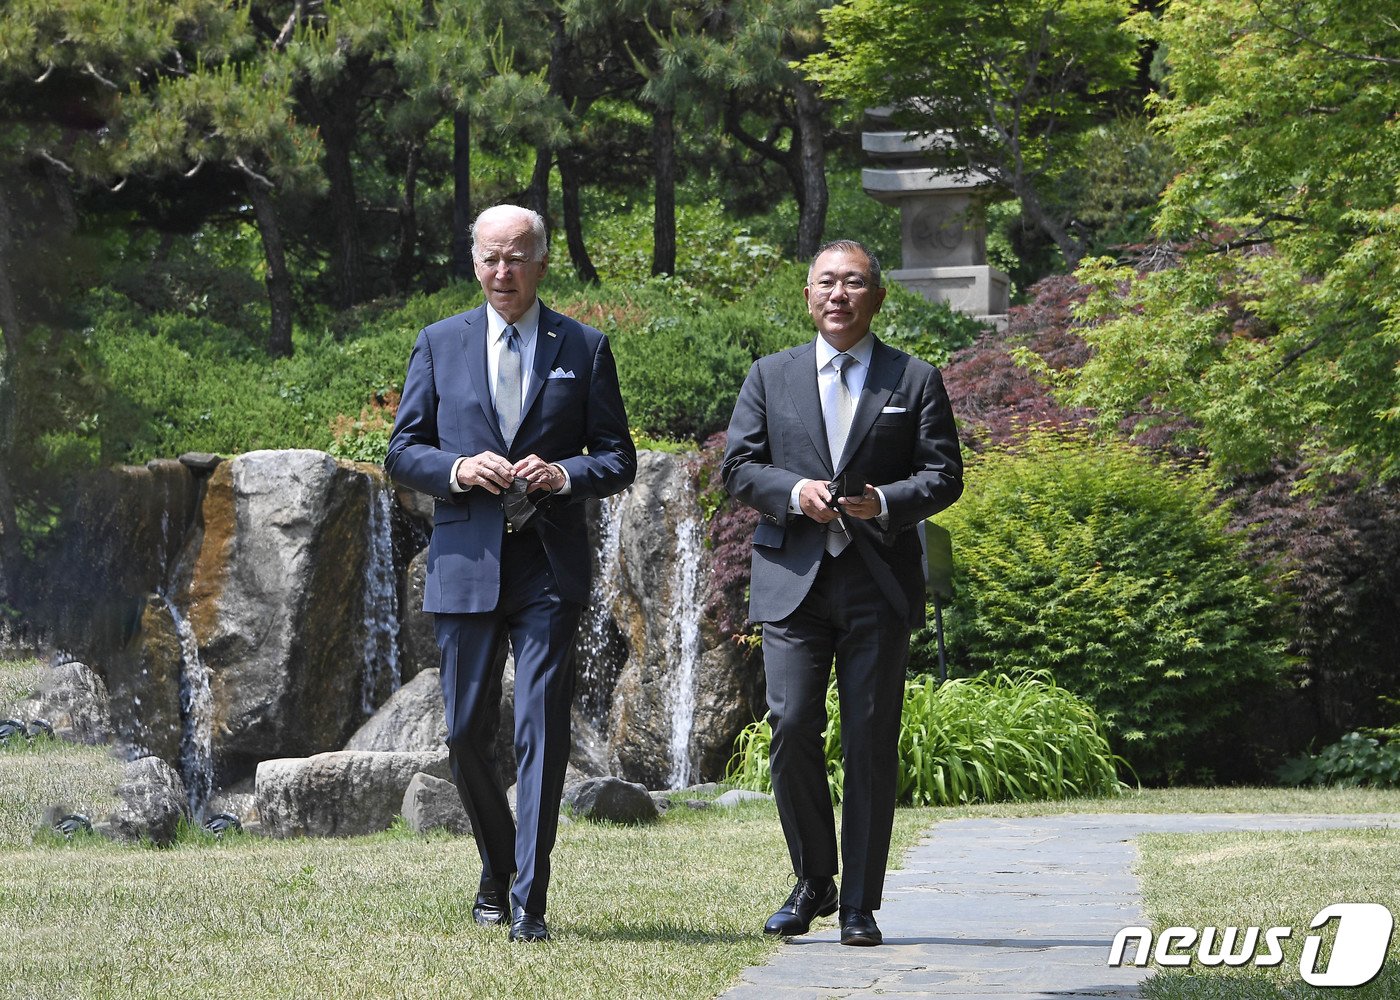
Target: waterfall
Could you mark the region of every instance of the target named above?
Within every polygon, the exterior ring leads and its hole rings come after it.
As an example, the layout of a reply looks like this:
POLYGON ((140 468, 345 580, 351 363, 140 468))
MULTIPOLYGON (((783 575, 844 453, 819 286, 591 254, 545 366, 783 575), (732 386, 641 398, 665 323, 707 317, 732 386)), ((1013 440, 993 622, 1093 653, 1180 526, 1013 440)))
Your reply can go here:
POLYGON ((160 596, 170 615, 179 641, 181 656, 179 685, 182 722, 181 737, 180 771, 186 788, 191 815, 200 821, 213 790, 212 731, 212 700, 208 670, 202 662, 193 629, 173 601, 162 592, 160 596))
POLYGON ((373 495, 369 504, 367 558, 364 580, 363 606, 364 610, 363 631, 365 642, 363 655, 362 708, 366 715, 374 714, 376 698, 384 671, 388 672, 390 693, 402 685, 397 645, 398 597, 393 561, 390 490, 387 480, 371 477, 373 495))
POLYGON ((700 562, 702 550, 702 530, 693 497, 688 497, 689 502, 678 505, 675 542, 676 552, 674 588, 672 592, 673 617, 669 647, 675 651, 674 672, 668 694, 670 724, 670 753, 672 767, 668 782, 670 788, 684 788, 691 782, 690 739, 693 727, 700 646, 700 562))
POLYGON ((583 612, 577 637, 577 691, 581 709, 595 726, 603 726, 609 711, 612 689, 626 653, 611 612, 619 593, 618 583, 623 494, 601 499, 598 526, 598 561, 589 601, 583 612))

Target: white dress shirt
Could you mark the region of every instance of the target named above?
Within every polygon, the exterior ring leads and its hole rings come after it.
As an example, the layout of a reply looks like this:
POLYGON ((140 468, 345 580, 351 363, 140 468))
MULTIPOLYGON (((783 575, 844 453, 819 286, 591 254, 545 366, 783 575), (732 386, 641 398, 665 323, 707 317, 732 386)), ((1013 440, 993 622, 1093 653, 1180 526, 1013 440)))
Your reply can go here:
MULTIPOLYGON (((815 342, 814 356, 817 369, 818 388, 823 410, 823 418, 828 421, 837 409, 836 396, 841 378, 840 370, 831 362, 840 352, 826 341, 824 337, 817 335, 815 342)), ((868 334, 845 352, 852 360, 846 363, 846 384, 852 398, 858 406, 873 355, 874 339, 872 334, 868 334)), ((790 496, 789 513, 802 513, 799 498, 802 489, 811 479, 803 479, 796 484, 790 496)), ((877 520, 883 527, 888 521, 887 503, 882 491, 876 487, 875 492, 880 502, 880 513, 877 520)), ((831 455, 833 464, 839 462, 841 455, 831 455)))
MULTIPOLYGON (((505 349, 505 331, 507 326, 513 325, 519 338, 522 374, 521 383, 521 416, 524 417, 524 401, 528 396, 532 380, 540 314, 540 303, 537 297, 527 310, 515 324, 509 324, 488 302, 485 307, 487 326, 487 381, 494 410, 501 354, 505 349)), ((458 469, 468 456, 460 456, 452 466, 450 488, 456 494, 471 488, 462 486, 458 480, 458 469)), ((555 465, 563 473, 564 485, 556 492, 562 494, 570 492, 570 478, 566 469, 555 465)))

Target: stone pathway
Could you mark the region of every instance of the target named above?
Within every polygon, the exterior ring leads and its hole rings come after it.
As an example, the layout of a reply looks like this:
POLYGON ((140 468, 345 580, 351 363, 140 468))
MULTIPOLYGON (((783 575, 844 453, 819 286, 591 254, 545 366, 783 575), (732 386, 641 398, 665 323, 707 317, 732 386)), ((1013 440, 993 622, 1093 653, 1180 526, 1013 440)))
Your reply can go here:
POLYGON ((768 964, 747 970, 721 1000, 821 1000, 856 997, 937 998, 995 997, 1034 1000, 1139 996, 1137 985, 1151 973, 1149 969, 1109 967, 1106 959, 1115 933, 1124 926, 1144 924, 1139 884, 1131 869, 1138 857, 1134 841, 1138 834, 1388 826, 1400 828, 1400 815, 1073 815, 1020 819, 967 819, 941 823, 906 856, 904 868, 888 875, 883 908, 876 915, 886 942, 881 948, 841 947, 835 917, 820 919, 808 935, 788 940, 768 964))

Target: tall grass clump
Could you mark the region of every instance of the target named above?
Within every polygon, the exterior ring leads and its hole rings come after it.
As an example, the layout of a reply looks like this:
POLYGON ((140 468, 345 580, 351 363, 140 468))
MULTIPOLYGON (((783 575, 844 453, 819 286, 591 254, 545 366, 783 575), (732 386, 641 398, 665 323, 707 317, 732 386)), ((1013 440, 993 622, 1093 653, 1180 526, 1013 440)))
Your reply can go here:
MULTIPOLYGON (((898 802, 903 805, 946 805, 988 802, 1051 800, 1116 794, 1119 789, 1115 759, 1096 714, 1086 703, 1044 677, 959 678, 941 684, 929 675, 906 680, 899 742, 898 802)), ((768 718, 751 724, 739 735, 729 777, 739 787, 771 791, 770 752, 772 733, 768 718)), ((827 692, 828 725, 824 733, 829 785, 833 801, 839 803, 844 776, 837 690, 834 679, 827 692)))
POLYGON ((1040 433, 1026 436, 1010 449, 990 449, 969 465, 967 490, 960 502, 937 519, 953 536, 955 596, 946 618, 950 663, 959 674, 1050 672, 1057 683, 1089 701, 1109 725, 1111 742, 1142 780, 1159 783, 1239 774, 1250 751, 1232 732, 1245 707, 1271 695, 1286 665, 1280 599, 1243 552, 1243 539, 1227 529, 1228 515, 1203 472, 1166 469, 1124 443, 1099 444, 1071 435, 1040 433))

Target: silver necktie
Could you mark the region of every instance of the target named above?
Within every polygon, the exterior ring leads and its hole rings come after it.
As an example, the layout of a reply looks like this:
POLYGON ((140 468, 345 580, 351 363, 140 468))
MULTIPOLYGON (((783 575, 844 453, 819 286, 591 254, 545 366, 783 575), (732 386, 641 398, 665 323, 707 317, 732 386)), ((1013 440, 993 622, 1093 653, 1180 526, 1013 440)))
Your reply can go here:
POLYGON ((508 446, 512 443, 521 421, 522 389, 522 360, 519 334, 514 325, 505 328, 503 348, 499 358, 496 391, 496 406, 500 428, 508 446))
MULTIPOLYGON (((855 406, 847 378, 847 372, 854 358, 843 352, 837 354, 830 363, 836 367, 838 376, 830 411, 826 415, 828 443, 834 468, 838 466, 849 434, 855 406)), ((844 515, 827 524, 828 532, 825 539, 825 550, 833 556, 839 555, 851 541, 844 515)))
POLYGON ((846 377, 850 364, 854 359, 849 354, 839 353, 832 359, 831 364, 836 367, 838 377, 830 410, 826 415, 828 441, 833 468, 838 467, 849 433, 855 406, 846 377))

